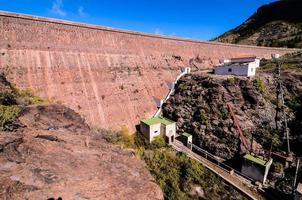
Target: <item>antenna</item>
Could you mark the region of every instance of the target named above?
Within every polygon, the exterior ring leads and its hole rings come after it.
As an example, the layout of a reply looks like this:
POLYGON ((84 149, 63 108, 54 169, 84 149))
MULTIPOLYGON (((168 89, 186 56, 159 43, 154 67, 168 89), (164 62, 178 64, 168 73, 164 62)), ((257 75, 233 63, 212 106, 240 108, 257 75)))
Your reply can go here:
MULTIPOLYGON (((280 58, 277 56, 271 56, 276 60, 277 64, 277 108, 276 117, 278 116, 278 112, 282 111, 282 120, 284 124, 284 137, 282 138, 286 139, 287 147, 287 152, 289 155, 290 151, 289 136, 289 131, 285 109, 284 96, 284 91, 282 83, 281 74, 282 62, 281 62, 276 58, 280 58), (278 104, 280 103, 281 105, 278 104)), ((277 129, 279 128, 276 125, 277 129)))
POLYGON ((298 173, 300 161, 300 160, 298 157, 296 169, 295 176, 293 184, 293 193, 295 190, 297 179, 298 173))
POLYGON ((273 140, 271 140, 271 144, 269 152, 269 161, 271 158, 272 151, 273 145, 273 140))

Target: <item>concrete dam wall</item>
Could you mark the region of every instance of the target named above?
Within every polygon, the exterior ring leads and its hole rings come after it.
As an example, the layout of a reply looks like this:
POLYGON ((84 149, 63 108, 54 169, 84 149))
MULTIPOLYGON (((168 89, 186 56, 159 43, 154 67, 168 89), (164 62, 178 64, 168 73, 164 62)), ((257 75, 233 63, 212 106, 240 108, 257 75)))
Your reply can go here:
POLYGON ((156 105, 152 97, 164 98, 169 89, 167 83, 173 81, 180 73, 180 67, 189 66, 194 70, 210 67, 218 63, 220 59, 248 54, 252 54, 262 58, 269 58, 272 53, 282 54, 294 51, 294 49, 284 49, 244 46, 198 41, 147 34, 63 21, 10 13, 0 12, 0 67, 7 75, 8 79, 21 88, 30 88, 37 95, 58 101, 80 113, 90 125, 105 128, 118 128, 125 125, 132 131, 141 118, 149 117, 156 112, 156 105))

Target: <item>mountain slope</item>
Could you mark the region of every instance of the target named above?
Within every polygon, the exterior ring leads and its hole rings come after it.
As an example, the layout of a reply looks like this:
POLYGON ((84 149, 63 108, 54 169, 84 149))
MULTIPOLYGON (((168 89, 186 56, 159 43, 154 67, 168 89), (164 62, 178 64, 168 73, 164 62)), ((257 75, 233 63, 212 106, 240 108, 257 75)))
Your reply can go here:
POLYGON ((226 43, 242 44, 264 46, 298 48, 302 48, 302 16, 301 12, 302 8, 302 1, 296 0, 289 0, 285 1, 279 1, 268 4, 263 6, 259 8, 255 14, 254 14, 242 24, 234 29, 233 29, 214 39, 216 41, 226 43))

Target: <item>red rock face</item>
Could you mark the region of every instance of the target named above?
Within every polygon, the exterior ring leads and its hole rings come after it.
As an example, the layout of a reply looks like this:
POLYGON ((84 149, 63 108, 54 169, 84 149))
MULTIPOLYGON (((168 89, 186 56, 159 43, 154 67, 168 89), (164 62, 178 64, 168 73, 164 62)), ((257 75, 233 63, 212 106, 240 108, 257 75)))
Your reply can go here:
POLYGON ((141 119, 153 115, 156 111, 156 105, 152 97, 163 98, 168 90, 167 82, 173 81, 180 72, 180 67, 190 66, 195 70, 210 67, 218 63, 220 59, 238 56, 245 54, 252 54, 262 58, 269 58, 272 53, 284 54, 296 50, 232 45, 164 37, 133 32, 117 30, 80 24, 14 14, 0 13, 0 66, 8 75, 8 79, 19 87, 32 89, 35 94, 47 98, 56 100, 77 111, 93 126, 105 128, 118 128, 125 124, 132 132, 141 119))

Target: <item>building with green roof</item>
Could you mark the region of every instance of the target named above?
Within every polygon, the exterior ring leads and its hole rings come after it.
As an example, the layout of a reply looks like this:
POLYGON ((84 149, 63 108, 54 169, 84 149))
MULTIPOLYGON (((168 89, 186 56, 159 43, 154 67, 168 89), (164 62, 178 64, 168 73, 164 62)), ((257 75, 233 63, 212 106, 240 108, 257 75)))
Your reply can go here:
POLYGON ((193 136, 190 134, 186 132, 185 132, 181 134, 181 140, 184 145, 191 149, 192 147, 192 142, 193 136))
POLYGON ((247 154, 243 157, 243 161, 241 171, 243 174, 251 178, 264 184, 266 181, 269 170, 273 161, 274 160, 270 158, 268 159, 263 158, 263 157, 252 154, 247 154))
POLYGON ((140 126, 140 130, 143 135, 151 142, 153 141, 155 137, 160 135, 164 136, 166 140, 169 144, 174 141, 176 133, 176 122, 173 121, 163 117, 153 117, 147 119, 141 120, 140 126))

